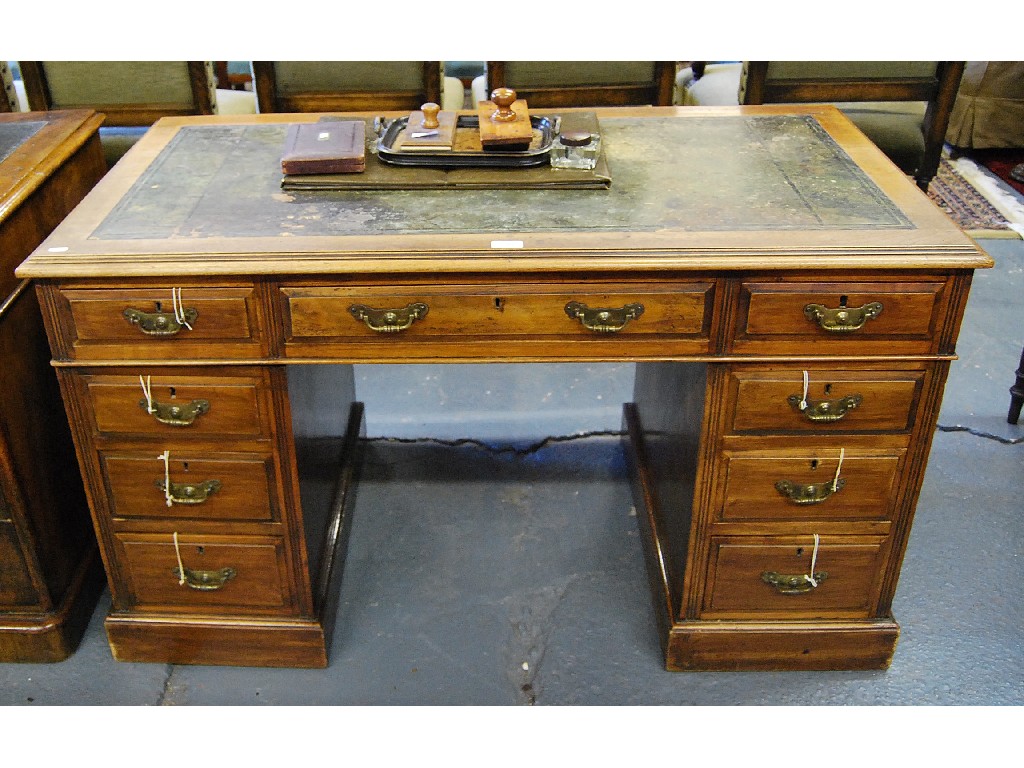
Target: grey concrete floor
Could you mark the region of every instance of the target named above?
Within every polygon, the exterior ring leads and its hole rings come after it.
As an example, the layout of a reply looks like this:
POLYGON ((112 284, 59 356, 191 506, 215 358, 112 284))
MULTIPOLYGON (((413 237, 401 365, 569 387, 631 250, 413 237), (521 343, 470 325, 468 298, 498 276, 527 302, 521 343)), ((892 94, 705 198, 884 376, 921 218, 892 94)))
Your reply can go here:
POLYGON ((117 663, 111 658, 102 624, 110 599, 104 593, 78 652, 59 664, 0 664, 0 705, 1019 705, 1024 703, 1022 512, 1024 493, 1024 427, 1005 424, 1009 393, 1024 339, 1024 241, 988 239, 981 244, 997 261, 996 269, 977 273, 950 379, 893 610, 904 630, 890 670, 882 672, 750 673, 669 673, 664 671, 617 431, 620 403, 630 395, 631 366, 420 366, 358 369, 359 397, 366 402, 369 434, 365 470, 359 487, 328 668, 320 671, 117 663), (442 439, 482 436, 487 444, 444 445, 442 439), (412 442, 381 437, 430 437, 412 442), (535 446, 547 436, 567 437, 535 446))

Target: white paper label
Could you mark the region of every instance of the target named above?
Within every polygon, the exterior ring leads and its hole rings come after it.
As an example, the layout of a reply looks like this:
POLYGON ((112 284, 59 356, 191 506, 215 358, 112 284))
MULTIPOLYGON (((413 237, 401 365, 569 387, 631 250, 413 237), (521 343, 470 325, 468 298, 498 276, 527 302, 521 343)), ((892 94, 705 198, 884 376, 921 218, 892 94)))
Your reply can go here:
POLYGON ((497 249, 507 249, 524 248, 524 242, 520 240, 496 240, 491 242, 491 247, 497 249))

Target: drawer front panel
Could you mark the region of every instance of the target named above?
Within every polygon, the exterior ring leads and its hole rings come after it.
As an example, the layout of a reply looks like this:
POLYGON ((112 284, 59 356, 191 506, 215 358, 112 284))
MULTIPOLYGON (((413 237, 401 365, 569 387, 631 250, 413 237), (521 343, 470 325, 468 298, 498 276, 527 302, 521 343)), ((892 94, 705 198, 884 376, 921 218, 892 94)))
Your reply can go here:
POLYGON ((124 289, 63 289, 60 294, 69 307, 72 325, 68 347, 77 358, 129 358, 165 359, 172 356, 195 357, 239 356, 230 350, 240 350, 251 355, 260 342, 260 311, 253 287, 183 288, 179 299, 170 286, 124 289))
POLYGON ((214 613, 226 610, 247 610, 258 613, 288 613, 292 607, 282 540, 271 537, 249 537, 239 539, 179 533, 177 548, 170 532, 166 534, 121 534, 116 539, 131 601, 136 608, 147 610, 189 611, 214 613), (186 574, 185 584, 180 583, 178 564, 179 555, 186 574))
POLYGON ((770 432, 812 432, 821 433, 852 432, 908 432, 912 426, 925 375, 923 371, 865 371, 809 369, 805 397, 803 370, 765 371, 734 370, 730 376, 730 391, 735 403, 731 431, 735 433, 770 432))
POLYGON ((814 554, 813 536, 786 537, 713 537, 702 618, 790 619, 807 618, 869 618, 878 599, 878 585, 885 555, 885 539, 880 537, 821 536, 814 564, 815 586, 804 578, 811 574, 811 561, 814 554))
POLYGON ((152 374, 146 373, 141 380, 139 376, 91 375, 83 377, 92 407, 97 434, 104 436, 122 434, 173 437, 208 436, 265 438, 270 432, 265 395, 258 379, 171 375, 157 371, 152 374))
POLYGON ((725 453, 725 498, 720 515, 721 522, 734 522, 810 520, 825 521, 890 520, 897 489, 897 481, 904 453, 869 455, 847 450, 839 466, 839 450, 805 451, 801 458, 794 457, 795 450, 784 454, 725 453))
POLYGON ((732 348, 736 352, 764 351, 769 344, 774 352, 802 352, 806 354, 889 353, 929 352, 933 349, 937 322, 946 294, 944 282, 896 283, 848 283, 746 282, 741 287, 739 316, 732 348), (828 348, 807 345, 827 340, 828 348))
POLYGON ((118 519, 186 519, 208 521, 270 522, 279 519, 273 503, 274 467, 271 457, 243 456, 206 456, 183 451, 171 453, 166 474, 163 459, 153 455, 100 454, 103 477, 107 487, 113 516, 118 519), (172 502, 168 505, 164 488, 168 474, 170 479, 172 502))
POLYGON ((708 349, 713 286, 709 283, 687 283, 664 286, 645 285, 631 289, 616 285, 506 286, 504 291, 498 287, 400 288, 284 287, 286 343, 291 349, 304 344, 345 343, 357 355, 360 345, 391 344, 408 346, 450 344, 455 355, 458 347, 487 342, 592 342, 596 345, 613 344, 615 340, 680 341, 695 342, 700 352, 708 349), (390 309, 395 320, 390 326, 380 313, 390 309))

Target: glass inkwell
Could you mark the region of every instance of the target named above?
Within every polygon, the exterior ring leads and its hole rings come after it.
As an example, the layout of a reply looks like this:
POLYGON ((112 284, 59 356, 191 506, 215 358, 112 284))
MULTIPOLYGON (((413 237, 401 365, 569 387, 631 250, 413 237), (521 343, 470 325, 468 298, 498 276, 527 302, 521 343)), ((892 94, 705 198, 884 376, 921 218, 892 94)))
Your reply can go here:
POLYGON ((552 144, 549 154, 550 164, 553 168, 590 170, 595 167, 600 150, 600 135, 584 131, 567 131, 559 134, 558 138, 552 144))

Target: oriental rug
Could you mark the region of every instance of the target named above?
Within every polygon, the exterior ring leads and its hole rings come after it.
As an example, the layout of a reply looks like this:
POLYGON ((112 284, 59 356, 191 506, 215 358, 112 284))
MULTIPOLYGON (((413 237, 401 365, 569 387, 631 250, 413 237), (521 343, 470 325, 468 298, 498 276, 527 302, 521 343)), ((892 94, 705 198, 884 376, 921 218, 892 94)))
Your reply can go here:
POLYGON ((1024 233, 1024 200, 1012 190, 1005 187, 1000 188, 999 182, 976 164, 964 157, 953 160, 943 157, 937 174, 929 186, 928 195, 966 234, 977 239, 992 238, 1007 238, 1020 239, 1024 233))

